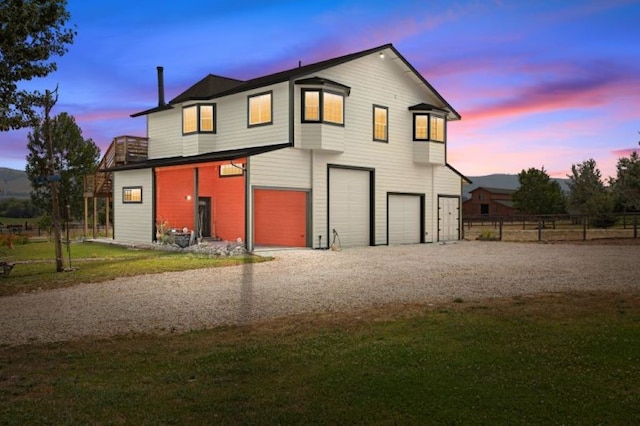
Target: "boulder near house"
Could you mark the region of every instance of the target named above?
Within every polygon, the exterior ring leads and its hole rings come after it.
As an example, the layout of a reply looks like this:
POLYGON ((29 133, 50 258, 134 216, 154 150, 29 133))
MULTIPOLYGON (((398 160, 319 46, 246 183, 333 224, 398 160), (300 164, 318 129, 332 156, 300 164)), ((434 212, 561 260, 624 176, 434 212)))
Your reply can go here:
POLYGON ((329 248, 336 239, 342 247, 430 242, 460 239, 461 190, 466 178, 447 163, 447 125, 461 117, 390 43, 379 47, 244 81, 210 74, 165 104, 162 67, 158 67, 159 106, 131 115, 147 117, 147 137, 117 136, 100 164, 113 196, 114 240, 129 243, 152 243, 161 224, 181 230, 185 228, 199 237, 233 241, 241 239, 249 251, 262 246, 329 248))

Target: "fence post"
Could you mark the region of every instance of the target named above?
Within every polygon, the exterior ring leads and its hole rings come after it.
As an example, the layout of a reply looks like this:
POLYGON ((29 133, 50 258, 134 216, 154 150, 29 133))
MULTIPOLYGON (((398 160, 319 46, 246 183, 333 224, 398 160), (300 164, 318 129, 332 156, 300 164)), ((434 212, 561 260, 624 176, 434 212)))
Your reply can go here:
POLYGON ((635 239, 637 238, 638 222, 638 215, 636 212, 633 217, 633 227, 634 231, 633 234, 633 238, 635 239))
POLYGON ((586 241, 587 237, 587 217, 586 215, 582 217, 583 225, 583 241, 586 241))
POLYGON ((538 241, 539 243, 542 239, 542 222, 541 218, 538 218, 538 241))
POLYGON ((499 241, 502 241, 503 235, 503 220, 504 219, 500 218, 499 223, 499 241))

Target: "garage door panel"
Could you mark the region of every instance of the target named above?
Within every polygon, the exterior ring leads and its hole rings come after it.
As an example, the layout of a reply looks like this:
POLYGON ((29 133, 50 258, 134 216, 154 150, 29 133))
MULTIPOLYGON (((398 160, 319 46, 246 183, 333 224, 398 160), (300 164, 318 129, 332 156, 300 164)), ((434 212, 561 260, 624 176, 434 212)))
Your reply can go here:
POLYGON ((389 244, 409 244, 421 242, 421 231, 422 211, 421 207, 422 199, 420 196, 412 195, 395 195, 389 195, 388 206, 389 206, 388 215, 388 222, 389 244))
POLYGON ((255 189, 254 194, 254 211, 255 245, 266 245, 296 247, 305 247, 307 243, 307 193, 303 191, 297 191, 270 189, 255 189))
POLYGON ((370 180, 368 171, 345 169, 332 169, 330 171, 329 212, 329 229, 332 234, 334 228, 338 234, 342 247, 361 246, 367 246, 370 242, 370 180))

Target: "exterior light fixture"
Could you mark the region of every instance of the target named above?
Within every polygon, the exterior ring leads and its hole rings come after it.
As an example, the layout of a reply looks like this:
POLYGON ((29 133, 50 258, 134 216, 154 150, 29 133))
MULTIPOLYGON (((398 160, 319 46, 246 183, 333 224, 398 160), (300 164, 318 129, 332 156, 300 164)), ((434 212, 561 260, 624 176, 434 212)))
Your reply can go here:
POLYGON ((188 202, 189 201, 191 200, 191 195, 186 195, 185 198, 188 202))
POLYGON ((384 52, 381 51, 379 54, 380 59, 384 59, 385 55, 384 56, 384 52))

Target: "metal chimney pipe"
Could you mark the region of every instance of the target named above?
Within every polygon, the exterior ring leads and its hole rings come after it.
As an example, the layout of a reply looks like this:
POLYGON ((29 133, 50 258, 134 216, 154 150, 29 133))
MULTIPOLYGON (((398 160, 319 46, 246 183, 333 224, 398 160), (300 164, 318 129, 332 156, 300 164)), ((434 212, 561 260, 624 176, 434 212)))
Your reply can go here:
POLYGON ((164 88, 163 67, 161 66, 157 66, 157 70, 158 90, 158 106, 165 106, 164 88))

